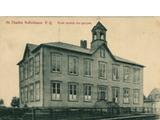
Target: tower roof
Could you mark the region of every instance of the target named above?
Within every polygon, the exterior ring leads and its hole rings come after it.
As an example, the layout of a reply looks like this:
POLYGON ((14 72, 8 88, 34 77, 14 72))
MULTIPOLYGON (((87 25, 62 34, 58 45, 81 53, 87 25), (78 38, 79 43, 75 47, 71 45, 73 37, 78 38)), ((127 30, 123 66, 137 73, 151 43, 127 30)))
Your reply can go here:
POLYGON ((104 30, 107 31, 107 30, 104 26, 99 20, 96 25, 92 28, 92 31, 96 30, 94 29, 99 29, 99 28, 104 30))

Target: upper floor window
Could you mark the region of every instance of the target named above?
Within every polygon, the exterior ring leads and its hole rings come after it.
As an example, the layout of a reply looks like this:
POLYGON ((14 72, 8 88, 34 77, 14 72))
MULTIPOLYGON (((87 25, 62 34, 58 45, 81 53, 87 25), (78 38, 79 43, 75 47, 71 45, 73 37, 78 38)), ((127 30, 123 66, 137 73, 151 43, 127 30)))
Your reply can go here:
POLYGON ((88 59, 84 59, 84 75, 87 76, 91 76, 92 74, 92 60, 88 59))
POLYGON ((35 57, 35 72, 37 75, 40 71, 40 54, 37 54, 35 57))
POLYGON ((134 68, 133 71, 134 74, 132 75, 134 75, 133 80, 134 83, 139 83, 140 79, 140 69, 136 68, 134 68))
POLYGON ((105 49, 104 48, 100 48, 100 57, 105 58, 105 49))
POLYGON ((98 100, 107 100, 107 87, 105 86, 98 86, 98 100))
POLYGON ((28 62, 25 62, 24 67, 25 65, 24 72, 24 76, 26 80, 28 77, 28 62))
POLYGON ((33 76, 34 72, 34 61, 32 57, 29 61, 29 75, 30 77, 33 76))
POLYGON ((74 83, 69 83, 69 100, 72 101, 77 101, 78 99, 78 84, 74 83))
POLYGON ((56 72, 60 72, 61 70, 61 54, 55 53, 51 53, 51 71, 56 72))
POLYGON ((139 102, 140 93, 138 89, 134 89, 133 92, 133 102, 134 104, 138 104, 139 102))
POLYGON ((84 101, 91 101, 91 85, 85 84, 84 87, 84 101))
POLYGON ((21 65, 20 68, 20 79, 21 81, 24 80, 24 66, 21 65))
POLYGON ((106 79, 107 75, 106 69, 107 63, 103 62, 99 62, 99 68, 98 66, 99 70, 99 78, 101 78, 106 79))
POLYGON ((129 103, 130 95, 130 89, 128 88, 124 88, 123 91, 123 103, 129 103))
POLYGON ((112 65, 112 80, 116 80, 114 81, 119 80, 119 65, 112 65))
POLYGON ((78 71, 79 67, 78 69, 79 62, 78 64, 78 58, 73 56, 69 56, 69 73, 72 74, 78 75, 78 71))
POLYGON ((95 34, 93 37, 94 41, 95 40, 97 39, 97 35, 95 34))
POLYGON ((101 40, 104 40, 104 35, 102 33, 100 36, 101 40))
POLYGON ((40 99, 40 82, 36 82, 35 85, 35 97, 36 101, 39 101, 40 99))
POLYGON ((59 82, 52 82, 51 85, 51 99, 54 100, 60 100, 61 98, 61 83, 59 82))
POLYGON ((116 103, 120 102, 119 101, 119 96, 121 95, 119 95, 120 93, 120 89, 117 87, 112 87, 112 101, 116 103))
POLYGON ((29 93, 30 97, 30 100, 31 102, 34 101, 34 84, 30 84, 29 89, 29 91, 30 95, 29 93))
POLYGON ((124 68, 124 82, 129 82, 130 80, 130 68, 126 66, 124 68))

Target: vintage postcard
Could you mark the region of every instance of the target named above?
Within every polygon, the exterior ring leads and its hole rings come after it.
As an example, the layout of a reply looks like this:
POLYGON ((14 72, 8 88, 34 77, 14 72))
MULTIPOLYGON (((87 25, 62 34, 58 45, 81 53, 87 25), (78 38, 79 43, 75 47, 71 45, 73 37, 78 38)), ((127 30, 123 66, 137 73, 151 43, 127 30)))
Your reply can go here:
POLYGON ((87 16, 75 17, 68 16, 64 17, 48 17, 42 16, 40 17, 0 17, 0 49, 1 53, 0 60, 0 120, 10 119, 19 120, 50 120, 58 119, 58 120, 93 119, 99 120, 104 119, 129 120, 136 119, 140 120, 145 119, 145 120, 158 119, 160 111, 160 66, 159 62, 160 40, 160 17, 113 17, 97 16, 91 17, 87 16))

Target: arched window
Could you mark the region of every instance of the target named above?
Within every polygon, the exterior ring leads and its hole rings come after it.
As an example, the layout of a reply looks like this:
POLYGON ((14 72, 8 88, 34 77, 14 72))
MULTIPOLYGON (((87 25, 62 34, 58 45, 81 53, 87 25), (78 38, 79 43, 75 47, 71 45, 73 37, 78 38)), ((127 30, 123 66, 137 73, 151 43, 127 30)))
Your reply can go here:
POLYGON ((104 35, 102 34, 101 33, 100 37, 103 41, 104 39, 104 35))
POLYGON ((94 40, 98 39, 97 38, 97 35, 94 35, 94 40))

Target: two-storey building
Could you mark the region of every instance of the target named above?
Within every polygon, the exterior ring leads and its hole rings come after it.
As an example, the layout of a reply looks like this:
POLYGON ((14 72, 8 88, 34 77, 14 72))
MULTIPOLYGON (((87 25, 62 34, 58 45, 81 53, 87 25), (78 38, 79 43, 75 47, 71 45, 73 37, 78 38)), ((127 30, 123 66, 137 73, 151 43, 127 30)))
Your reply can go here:
POLYGON ((107 29, 99 22, 92 28, 92 36, 91 49, 87 48, 87 40, 81 40, 80 45, 81 46, 77 46, 65 43, 59 42, 43 43, 39 45, 31 44, 27 44, 25 50, 22 60, 18 63, 19 67, 20 85, 19 84, 20 96, 20 102, 21 106, 25 105, 29 106, 56 107, 94 107, 98 101, 113 102, 117 104, 122 107, 143 107, 143 65, 138 64, 129 60, 114 56, 108 47, 106 39, 106 33, 107 29))

